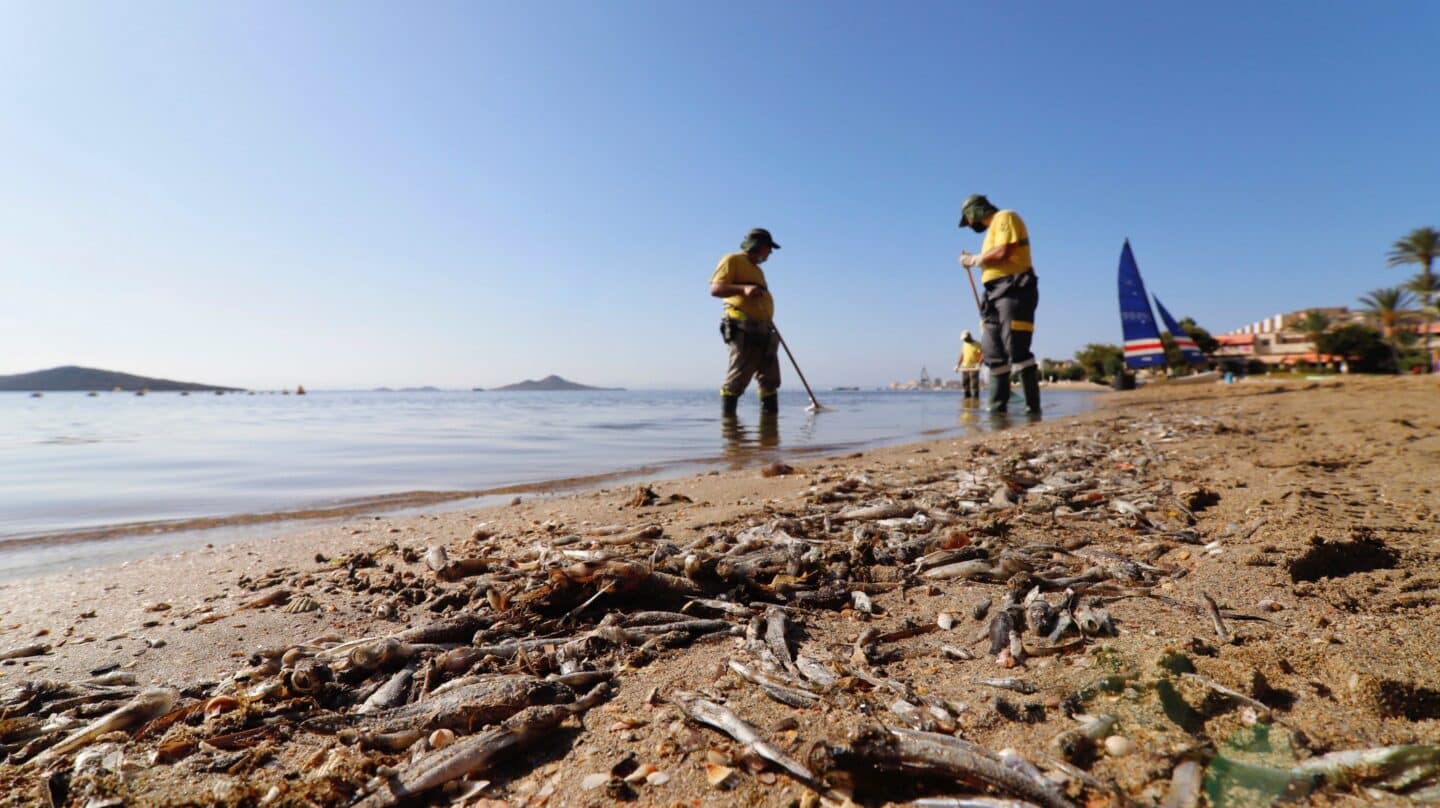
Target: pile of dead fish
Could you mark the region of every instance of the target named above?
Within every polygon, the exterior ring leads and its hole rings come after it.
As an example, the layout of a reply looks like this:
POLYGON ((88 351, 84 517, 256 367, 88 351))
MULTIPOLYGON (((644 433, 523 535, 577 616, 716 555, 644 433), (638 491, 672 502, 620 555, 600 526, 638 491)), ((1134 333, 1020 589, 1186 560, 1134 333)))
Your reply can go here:
MULTIPOLYGON (((727 705, 724 693, 703 688, 652 695, 675 704, 691 721, 714 729, 824 799, 843 801, 868 779, 907 771, 940 788, 914 797, 929 805, 1063 805, 1115 796, 1116 788, 1088 774, 1076 749, 1106 738, 1104 718, 1076 713, 1076 728, 1051 757, 1027 758, 1012 750, 994 752, 956 736, 957 722, 970 706, 927 695, 879 670, 891 642, 953 628, 964 616, 942 613, 933 623, 861 630, 845 656, 795 645, 796 626, 819 610, 877 614, 876 595, 960 578, 1004 585, 1002 600, 975 602, 968 615, 980 631, 940 650, 958 660, 988 655, 1004 670, 1034 657, 1068 654, 1119 631, 1106 606, 1112 599, 1150 596, 1157 585, 1185 573, 1153 563, 1173 541, 1202 544, 1192 511, 1207 493, 1177 490, 1162 477, 1157 445, 1216 428, 1204 419, 1153 419, 1008 456, 976 456, 963 469, 909 480, 850 476, 817 479, 802 505, 755 523, 676 542, 659 526, 593 528, 577 534, 550 523, 525 536, 527 552, 497 551, 501 538, 482 527, 461 543, 395 550, 419 576, 371 555, 329 560, 325 568, 301 575, 287 570, 249 583, 257 592, 246 608, 310 609, 325 592, 362 602, 377 615, 411 627, 381 636, 313 638, 258 652, 226 680, 142 689, 125 674, 78 682, 28 681, 0 690, 0 779, 21 789, 22 802, 105 806, 177 782, 205 783, 204 774, 232 776, 200 797, 182 790, 175 802, 384 806, 468 799, 485 786, 473 779, 504 764, 517 750, 541 745, 608 696, 620 680, 676 649, 721 639, 737 644, 728 670, 781 705, 803 710, 822 703, 860 719, 844 740, 817 739, 802 762, 727 705), (1123 531, 1137 550, 1135 558, 1088 546, 1108 531, 1123 531), (1065 537, 1049 543, 1016 538, 1023 532, 1065 537)), ((978 678, 986 686, 1024 695, 1035 691, 1022 678, 978 678)), ((1177 777, 1176 805, 1193 804, 1190 781, 1177 777)), ((1021 721, 1034 706, 1000 701, 1021 721)), ((1209 613, 1220 633, 1226 616, 1212 602, 1209 613)))

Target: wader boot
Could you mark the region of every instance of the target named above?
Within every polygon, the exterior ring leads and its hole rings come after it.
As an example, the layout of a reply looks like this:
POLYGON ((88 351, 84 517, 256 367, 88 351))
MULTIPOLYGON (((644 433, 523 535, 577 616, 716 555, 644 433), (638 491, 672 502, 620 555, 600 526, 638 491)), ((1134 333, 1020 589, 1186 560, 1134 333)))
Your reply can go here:
POLYGON ((738 396, 722 393, 722 416, 727 417, 733 417, 737 415, 739 400, 738 396))
POLYGON ((761 412, 765 414, 774 414, 779 412, 778 397, 778 392, 774 391, 767 393, 760 393, 761 412))
POLYGON ((1010 373, 1005 374, 992 375, 990 383, 990 397, 986 412, 995 413, 1006 413, 1010 394, 1010 373))
POLYGON ((1039 368, 1035 366, 1030 366, 1021 371, 1021 379, 1025 401, 1025 410, 1027 414, 1037 414, 1041 412, 1039 380, 1039 368))

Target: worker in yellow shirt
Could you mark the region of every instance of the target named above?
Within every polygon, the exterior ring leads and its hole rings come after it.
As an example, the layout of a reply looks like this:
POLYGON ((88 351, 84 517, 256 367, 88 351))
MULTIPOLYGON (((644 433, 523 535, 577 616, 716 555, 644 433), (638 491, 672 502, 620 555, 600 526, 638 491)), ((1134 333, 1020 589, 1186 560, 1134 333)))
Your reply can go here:
POLYGON ((735 416, 739 400, 753 376, 758 378, 761 413, 778 413, 778 391, 781 381, 778 357, 779 337, 773 326, 774 305, 761 266, 778 247, 767 229, 756 228, 749 231, 741 244, 741 251, 727 255, 721 259, 710 280, 710 295, 725 299, 720 329, 722 338, 729 348, 729 365, 721 390, 723 415, 735 416))
POLYGON ((981 303, 983 329, 982 348, 991 376, 989 412, 1005 412, 1010 393, 1012 375, 1019 374, 1022 383, 1027 413, 1040 413, 1039 372, 1031 348, 1038 297, 1038 282, 1031 258, 1031 247, 1025 223, 1015 211, 998 209, 983 195, 975 194, 964 199, 960 225, 986 234, 980 253, 973 255, 962 250, 960 262, 966 269, 979 267, 985 291, 981 303))
POLYGON ((979 372, 982 359, 982 347, 973 337, 969 330, 964 330, 961 335, 962 344, 960 355, 954 370, 961 374, 963 398, 980 398, 980 387, 979 372))

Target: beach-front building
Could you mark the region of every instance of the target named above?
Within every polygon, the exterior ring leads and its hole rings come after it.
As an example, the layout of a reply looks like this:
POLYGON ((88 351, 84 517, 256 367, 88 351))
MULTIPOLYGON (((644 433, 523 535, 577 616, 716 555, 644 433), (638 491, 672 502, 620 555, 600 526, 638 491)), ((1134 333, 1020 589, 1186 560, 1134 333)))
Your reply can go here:
MULTIPOLYGON (((1325 364, 1338 365, 1344 358, 1318 353, 1310 335, 1300 329, 1309 312, 1319 312, 1327 319, 1329 328, 1347 324, 1359 324, 1379 329, 1379 325, 1368 312, 1352 311, 1344 306, 1301 310, 1285 314, 1279 314, 1214 337, 1219 345, 1212 357, 1218 360, 1258 361, 1268 366, 1289 366, 1303 363, 1312 365, 1325 364)), ((1409 322, 1400 327, 1414 332, 1436 344, 1440 344, 1440 323, 1409 322)))
POLYGON ((1214 337, 1219 344, 1213 356, 1222 363, 1226 360, 1257 361, 1269 366, 1286 366, 1300 364, 1338 364, 1343 358, 1319 354, 1311 337, 1299 329, 1309 311, 1317 311, 1324 315, 1332 326, 1353 322, 1365 323, 1365 314, 1358 312, 1350 312, 1345 306, 1305 310, 1272 316, 1214 337))

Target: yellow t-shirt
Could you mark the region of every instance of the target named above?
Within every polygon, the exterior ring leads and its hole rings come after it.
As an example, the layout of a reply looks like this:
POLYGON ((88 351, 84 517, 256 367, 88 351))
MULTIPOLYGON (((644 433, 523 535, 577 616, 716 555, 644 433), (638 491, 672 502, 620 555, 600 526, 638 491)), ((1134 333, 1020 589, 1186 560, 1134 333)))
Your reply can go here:
POLYGON ((711 284, 731 284, 758 285, 767 288, 759 298, 753 298, 737 295, 724 298, 726 316, 736 319, 746 319, 769 320, 773 319, 774 304, 768 289, 764 274, 745 252, 736 252, 721 259, 711 279, 711 284))
POLYGON ((982 283, 1006 276, 1017 275, 1033 268, 1028 231, 1021 217, 1013 210, 1001 210, 995 214, 987 230, 981 251, 983 254, 1003 245, 1011 244, 1016 245, 1003 262, 982 265, 982 283))
POLYGON ((960 363, 961 367, 967 369, 977 368, 980 364, 982 359, 982 350, 980 345, 967 341, 962 341, 962 353, 960 363))

